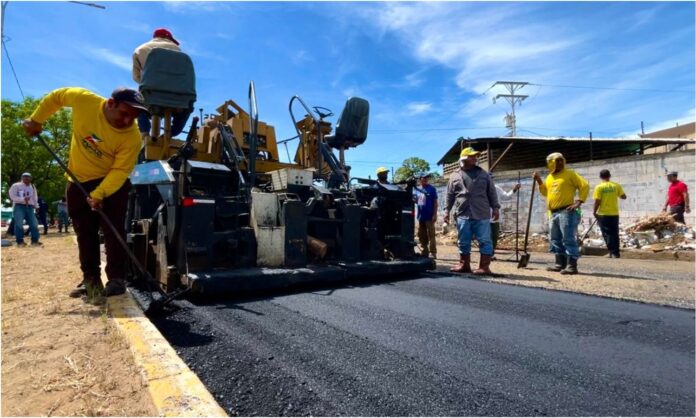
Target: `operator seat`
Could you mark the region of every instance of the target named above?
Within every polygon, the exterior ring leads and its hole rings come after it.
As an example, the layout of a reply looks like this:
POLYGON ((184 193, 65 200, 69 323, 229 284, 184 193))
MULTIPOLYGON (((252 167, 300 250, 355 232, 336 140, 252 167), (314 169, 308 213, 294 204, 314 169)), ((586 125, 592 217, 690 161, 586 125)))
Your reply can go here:
POLYGON ((325 141, 330 147, 339 149, 355 147, 362 144, 366 140, 368 127, 369 115, 369 102, 364 99, 356 97, 350 97, 347 101, 340 115, 333 135, 324 137, 325 141))
POLYGON ((165 109, 179 109, 188 111, 189 113, 193 111, 196 98, 195 79, 195 74, 192 61, 186 53, 161 48, 155 48, 149 54, 143 69, 139 90, 143 95, 145 103, 150 109, 150 113, 154 115, 163 116, 165 109))

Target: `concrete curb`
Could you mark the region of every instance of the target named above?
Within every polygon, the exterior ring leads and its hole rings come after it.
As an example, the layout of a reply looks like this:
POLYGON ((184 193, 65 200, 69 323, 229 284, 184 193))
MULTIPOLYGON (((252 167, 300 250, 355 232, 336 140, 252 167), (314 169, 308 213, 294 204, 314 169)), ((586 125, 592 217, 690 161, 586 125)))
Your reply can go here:
MULTIPOLYGON (((196 374, 192 372, 158 330, 144 314, 131 293, 128 291, 123 295, 106 298, 107 311, 121 333, 126 339, 136 364, 139 367, 159 416, 185 417, 227 417, 227 413, 219 405, 196 374)), ((106 285, 106 274, 102 265, 102 280, 106 285)), ((72 238, 76 244, 76 236, 72 238)))
POLYGON ((109 315, 116 324, 119 330, 127 339, 136 364, 141 368, 143 376, 147 383, 151 397, 160 416, 176 416, 203 417, 214 416, 218 417, 227 416, 226 412, 221 408, 195 373, 190 370, 139 307, 129 291, 123 295, 106 298, 109 315))

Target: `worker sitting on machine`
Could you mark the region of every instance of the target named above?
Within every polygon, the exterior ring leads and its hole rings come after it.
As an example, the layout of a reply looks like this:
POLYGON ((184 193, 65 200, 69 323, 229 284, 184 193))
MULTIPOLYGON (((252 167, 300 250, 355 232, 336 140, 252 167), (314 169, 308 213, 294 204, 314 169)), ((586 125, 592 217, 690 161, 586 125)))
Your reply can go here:
POLYGON ((180 50, 179 43, 167 29, 162 28, 155 30, 151 40, 137 47, 133 55, 133 79, 140 84, 140 90, 143 95, 153 117, 154 129, 148 115, 142 114, 137 120, 143 141, 143 145, 147 145, 151 139, 157 140, 159 136, 159 120, 161 116, 165 118, 164 136, 169 140, 181 133, 193 109, 193 104, 196 98, 195 85, 195 77, 192 63, 189 57, 180 50))

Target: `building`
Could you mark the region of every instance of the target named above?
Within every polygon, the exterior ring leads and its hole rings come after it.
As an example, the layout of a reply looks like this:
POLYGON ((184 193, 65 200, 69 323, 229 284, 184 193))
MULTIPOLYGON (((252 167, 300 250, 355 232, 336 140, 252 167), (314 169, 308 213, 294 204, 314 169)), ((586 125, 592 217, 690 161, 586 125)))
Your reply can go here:
MULTIPOLYGON (((640 135, 641 138, 649 139, 650 138, 675 138, 696 139, 696 122, 685 124, 645 134, 640 135)), ((676 149, 691 150, 696 149, 696 143, 691 144, 671 146, 665 145, 660 146, 647 150, 646 153, 653 153, 668 152, 676 149)))

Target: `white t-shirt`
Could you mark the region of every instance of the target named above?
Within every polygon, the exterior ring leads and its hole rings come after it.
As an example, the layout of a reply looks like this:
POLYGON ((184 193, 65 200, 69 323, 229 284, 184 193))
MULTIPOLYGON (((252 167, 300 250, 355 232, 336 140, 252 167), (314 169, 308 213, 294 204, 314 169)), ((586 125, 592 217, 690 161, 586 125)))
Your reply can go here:
MULTIPOLYGON (((509 201, 514 193, 513 189, 507 192, 503 190, 500 186, 496 185, 495 186, 499 202, 505 201, 509 201)), ((491 217, 491 223, 500 223, 502 220, 502 211, 499 211, 499 218, 493 221, 491 217)))
POLYGON ((27 204, 34 207, 38 208, 38 198, 37 194, 36 189, 33 184, 27 185, 20 181, 12 185, 9 191, 10 198, 14 204, 19 204, 23 205, 27 204), (29 196, 29 202, 27 203, 24 199, 29 196))

